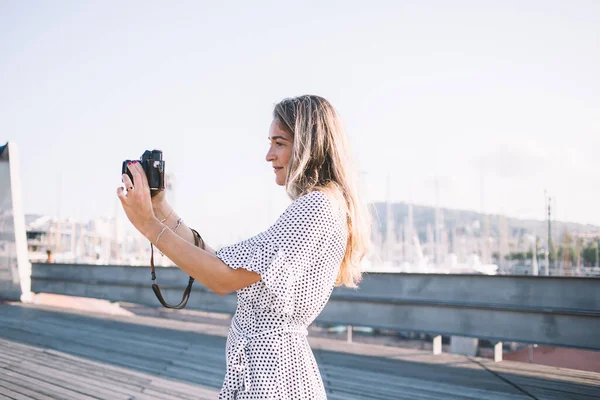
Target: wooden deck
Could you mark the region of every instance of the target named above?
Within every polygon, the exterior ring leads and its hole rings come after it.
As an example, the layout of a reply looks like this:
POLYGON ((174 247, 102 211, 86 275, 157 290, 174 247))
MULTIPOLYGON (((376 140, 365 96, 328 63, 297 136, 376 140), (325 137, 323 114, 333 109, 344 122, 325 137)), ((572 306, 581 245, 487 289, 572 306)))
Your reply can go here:
MULTIPOLYGON (((0 399, 73 399, 142 400, 171 399, 216 399, 225 371, 224 353, 226 326, 141 316, 119 316, 62 310, 38 306, 0 304, 0 399)), ((349 344, 338 340, 310 337, 310 342, 320 367, 330 400, 389 399, 423 400, 466 399, 515 400, 526 399, 587 400, 600 399, 600 374, 506 361, 497 364, 485 359, 446 354, 435 356, 423 351, 357 343, 349 344)))

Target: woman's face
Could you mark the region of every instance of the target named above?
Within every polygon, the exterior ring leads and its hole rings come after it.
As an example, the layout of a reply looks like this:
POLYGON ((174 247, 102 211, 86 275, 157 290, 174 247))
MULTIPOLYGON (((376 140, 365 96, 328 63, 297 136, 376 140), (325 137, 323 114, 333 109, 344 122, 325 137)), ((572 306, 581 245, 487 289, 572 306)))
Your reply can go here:
POLYGON ((289 162, 292 155, 293 145, 293 136, 281 128, 279 123, 276 119, 272 121, 269 131, 269 137, 270 145, 269 150, 266 156, 266 161, 271 162, 274 170, 276 183, 281 186, 285 185, 288 169, 289 162))

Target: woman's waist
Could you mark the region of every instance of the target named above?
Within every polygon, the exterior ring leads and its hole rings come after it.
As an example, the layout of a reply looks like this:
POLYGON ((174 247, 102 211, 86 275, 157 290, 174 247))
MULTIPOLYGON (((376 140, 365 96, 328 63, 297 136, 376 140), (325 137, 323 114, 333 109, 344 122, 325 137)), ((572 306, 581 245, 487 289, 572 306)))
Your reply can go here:
POLYGON ((257 324, 255 320, 254 323, 249 323, 245 324, 239 321, 235 315, 230 328, 237 337, 249 340, 259 338, 276 336, 282 334, 289 334, 294 335, 307 336, 308 332, 306 326, 300 324, 296 324, 288 322, 283 322, 279 324, 257 324))

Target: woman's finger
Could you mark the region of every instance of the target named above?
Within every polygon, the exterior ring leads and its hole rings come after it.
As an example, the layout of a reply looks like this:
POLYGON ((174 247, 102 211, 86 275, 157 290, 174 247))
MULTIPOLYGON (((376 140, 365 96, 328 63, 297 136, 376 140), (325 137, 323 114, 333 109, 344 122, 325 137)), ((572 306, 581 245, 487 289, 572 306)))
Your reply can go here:
POLYGON ((124 189, 123 187, 118 187, 117 190, 117 195, 123 205, 127 201, 127 197, 125 196, 124 189))
POLYGON ((122 179, 126 189, 129 190, 133 189, 133 183, 128 174, 123 174, 123 175, 122 179))
POLYGON ((142 176, 139 171, 135 166, 135 162, 130 163, 132 164, 128 164, 128 168, 133 178, 133 186, 138 188, 141 189, 143 188, 143 181, 142 176))
POLYGON ((145 172, 143 168, 139 162, 133 162, 128 166, 134 178, 135 185, 140 189, 145 189, 143 188, 149 189, 145 172))
POLYGON ((147 178, 146 173, 143 168, 140 162, 136 162, 135 164, 135 168, 140 172, 140 174, 144 188, 148 188, 149 190, 149 186, 147 178))

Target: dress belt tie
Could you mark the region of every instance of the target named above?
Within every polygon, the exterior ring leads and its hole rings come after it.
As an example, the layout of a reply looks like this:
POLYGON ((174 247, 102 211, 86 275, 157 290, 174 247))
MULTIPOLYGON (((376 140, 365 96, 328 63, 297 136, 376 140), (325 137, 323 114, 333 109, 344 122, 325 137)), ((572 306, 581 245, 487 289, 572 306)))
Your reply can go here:
POLYGON ((236 319, 234 318, 231 325, 232 328, 238 338, 233 355, 233 362, 228 367, 238 375, 243 386, 243 391, 249 391, 252 385, 252 378, 248 364, 247 346, 250 340, 261 337, 270 336, 283 333, 293 333, 307 336, 308 332, 306 328, 297 327, 295 328, 285 327, 264 331, 251 335, 245 335, 243 332, 236 319))

